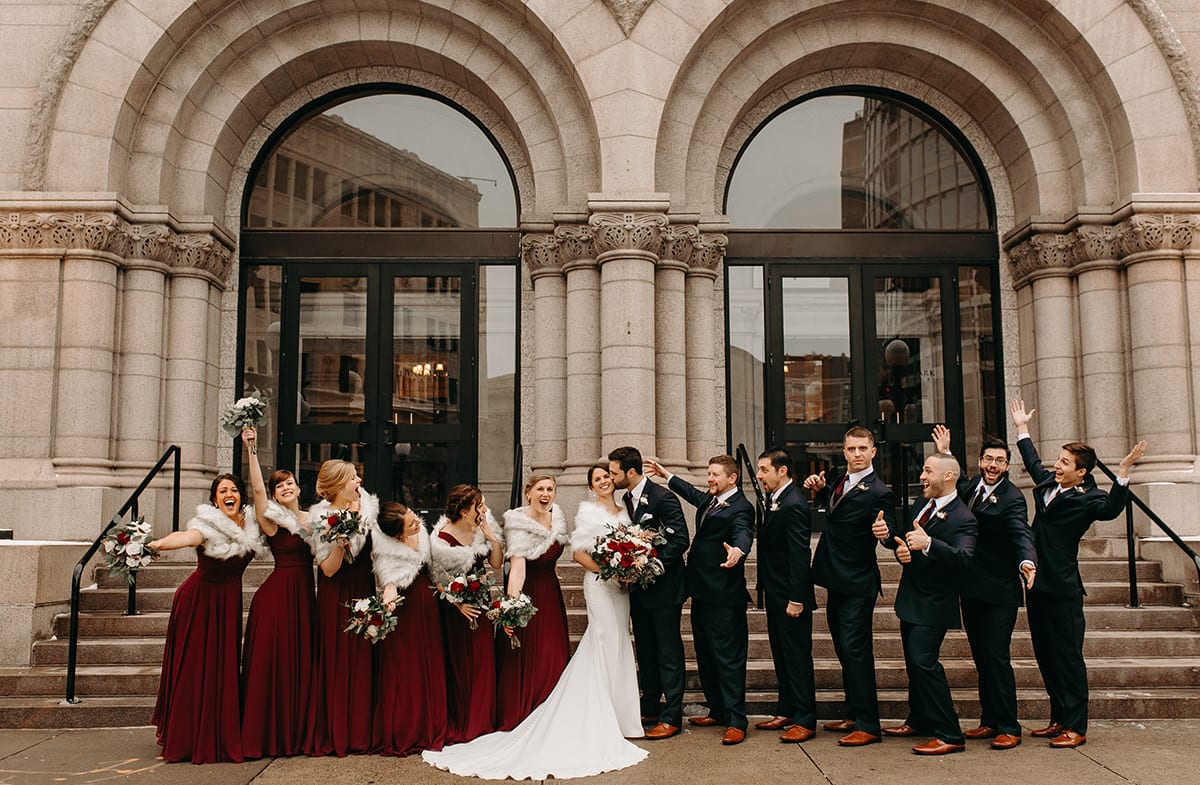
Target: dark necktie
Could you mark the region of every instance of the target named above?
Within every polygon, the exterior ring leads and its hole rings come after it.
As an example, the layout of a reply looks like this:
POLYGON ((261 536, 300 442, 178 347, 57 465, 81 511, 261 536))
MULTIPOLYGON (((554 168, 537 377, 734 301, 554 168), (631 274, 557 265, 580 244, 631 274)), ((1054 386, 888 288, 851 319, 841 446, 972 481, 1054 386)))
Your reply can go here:
POLYGON ((1062 486, 1056 485, 1045 499, 1045 506, 1048 507, 1058 495, 1061 487, 1062 486))
POLYGON ((979 489, 971 505, 971 510, 975 511, 982 502, 984 495, 985 488, 981 481, 979 489))
POLYGON ((936 509, 936 503, 931 502, 922 513, 917 522, 918 526, 925 527, 932 516, 936 509))
POLYGON ((844 493, 849 481, 849 474, 846 474, 834 491, 832 498, 832 505, 835 506, 839 503, 844 493))
POLYGON ((625 506, 631 521, 634 519, 634 509, 632 497, 632 492, 626 492, 624 499, 624 504, 625 506))
POLYGON ((701 513, 699 519, 698 526, 702 525, 709 515, 719 503, 717 497, 712 497, 710 502, 701 513))

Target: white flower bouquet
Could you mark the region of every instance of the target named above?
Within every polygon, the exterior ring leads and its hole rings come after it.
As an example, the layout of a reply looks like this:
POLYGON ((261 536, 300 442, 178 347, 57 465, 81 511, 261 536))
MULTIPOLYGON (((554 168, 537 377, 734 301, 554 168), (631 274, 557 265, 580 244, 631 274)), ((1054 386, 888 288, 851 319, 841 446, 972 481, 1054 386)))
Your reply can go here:
POLYGON ((114 527, 103 541, 102 547, 110 574, 123 576, 129 584, 133 584, 138 570, 150 564, 158 555, 158 551, 148 545, 152 538, 152 525, 142 515, 127 523, 123 522, 114 527))
MULTIPOLYGON (((527 626, 532 616, 537 613, 537 609, 528 595, 522 593, 517 597, 504 596, 493 601, 491 607, 487 612, 487 616, 494 626, 494 631, 498 631, 504 627, 522 628, 527 626)), ((515 634, 508 638, 512 649, 521 647, 521 643, 515 634)))
POLYGON ((244 427, 256 427, 265 422, 267 410, 270 400, 267 394, 255 388, 251 395, 239 399, 221 414, 221 427, 229 437, 238 437, 244 427))
POLYGON ((610 525, 606 534, 596 537, 596 546, 591 555, 600 568, 599 577, 603 580, 618 580, 623 590, 635 585, 645 588, 652 584, 665 570, 663 563, 658 557, 657 546, 666 543, 665 538, 658 531, 633 524, 625 524, 617 526, 610 525))
MULTIPOLYGON (((344 631, 364 638, 373 644, 382 641, 397 625, 397 620, 392 612, 388 610, 382 599, 381 593, 368 598, 357 599, 348 605, 351 611, 347 626, 344 631)), ((396 599, 397 606, 404 600, 401 596, 396 599)))

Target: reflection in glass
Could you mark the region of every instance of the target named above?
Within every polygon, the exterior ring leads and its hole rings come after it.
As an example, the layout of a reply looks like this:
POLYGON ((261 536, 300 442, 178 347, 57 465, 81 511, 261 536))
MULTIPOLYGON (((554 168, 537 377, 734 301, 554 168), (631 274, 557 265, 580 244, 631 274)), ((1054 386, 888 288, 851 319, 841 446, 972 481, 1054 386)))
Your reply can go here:
POLYGON ((366 314, 367 282, 363 277, 303 277, 300 282, 299 325, 299 371, 298 388, 300 392, 297 420, 300 424, 356 423, 364 420, 364 392, 366 368, 366 314))
POLYGON ((481 268, 480 285, 478 405, 478 485, 487 493, 506 494, 512 477, 515 439, 517 297, 518 277, 516 268, 510 265, 491 265, 481 268))
POLYGON ((461 384, 461 277, 445 277, 419 276, 394 278, 393 337, 392 365, 393 385, 391 421, 395 424, 408 425, 439 423, 457 423, 459 419, 461 384))
POLYGON ((940 280, 936 277, 880 277, 875 279, 875 302, 879 417, 892 423, 936 423, 945 421, 945 413, 940 280))
POLYGON ((243 394, 250 394, 255 388, 267 393, 272 399, 272 405, 268 406, 264 423, 258 429, 258 458, 266 475, 278 467, 275 452, 278 436, 277 404, 278 368, 280 353, 280 329, 283 293, 281 268, 277 266, 255 266, 244 269, 241 285, 245 318, 245 339, 243 345, 243 394))
POLYGON ((258 167, 244 221, 247 228, 451 228, 516 226, 516 199, 509 171, 493 143, 476 124, 457 109, 429 97, 407 94, 383 94, 351 99, 297 125, 258 167))
MULTIPOLYGON (((327 460, 335 459, 347 461, 355 464, 358 475, 362 477, 364 473, 364 458, 358 445, 350 443, 301 443, 296 445, 295 465, 297 481, 301 489, 301 507, 307 507, 321 500, 316 495, 316 480, 321 464, 327 460)), ((373 493, 379 492, 374 488, 364 488, 373 493)))
POLYGON ((819 423, 844 423, 853 419, 849 309, 849 283, 847 278, 806 277, 802 278, 784 278, 782 286, 785 422, 792 424, 819 423))
POLYGON ((990 218, 983 191, 973 169, 946 133, 909 108, 888 98, 828 94, 799 103, 768 120, 744 148, 729 183, 726 209, 735 228, 812 229, 988 229, 990 218))
POLYGON ((727 275, 729 342, 729 417, 733 447, 744 442, 753 459, 765 448, 765 408, 764 363, 766 353, 763 270, 761 266, 741 267, 728 267, 727 275))
POLYGON ((971 466, 979 452, 984 434, 1000 435, 1004 423, 999 419, 998 394, 996 376, 996 341, 993 329, 993 302, 990 271, 984 267, 961 267, 959 271, 959 306, 960 316, 964 427, 966 442, 966 462, 971 466))
POLYGON ((913 443, 891 440, 886 443, 878 445, 874 466, 876 471, 885 484, 892 490, 896 498, 896 514, 898 521, 909 522, 925 503, 920 477, 925 458, 935 450, 930 442, 913 443))
POLYGON ((392 500, 399 501, 425 515, 427 522, 432 523, 437 519, 428 517, 428 513, 444 510, 447 493, 454 483, 451 478, 457 477, 459 473, 455 458, 457 451, 456 445, 443 443, 417 443, 399 442, 393 445, 394 455, 391 467, 391 479, 390 488, 380 489, 385 494, 390 491, 392 500))

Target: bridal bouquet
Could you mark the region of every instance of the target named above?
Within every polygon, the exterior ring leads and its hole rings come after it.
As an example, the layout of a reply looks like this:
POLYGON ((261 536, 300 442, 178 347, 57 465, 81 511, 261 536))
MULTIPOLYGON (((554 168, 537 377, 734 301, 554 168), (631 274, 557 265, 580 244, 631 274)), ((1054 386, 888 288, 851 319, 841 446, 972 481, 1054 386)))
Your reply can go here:
MULTIPOLYGON (((371 597, 355 600, 347 606, 351 611, 348 624, 344 631, 363 637, 373 644, 383 640, 397 625, 397 621, 393 613, 387 609, 380 593, 371 597)), ((403 602, 403 597, 396 597, 396 606, 403 602)))
POLYGON ((268 396, 256 388, 251 395, 238 400, 221 414, 221 427, 229 437, 237 437, 244 427, 256 427, 262 424, 266 418, 266 412, 269 402, 268 396))
MULTIPOLYGON (((487 616, 494 626, 494 631, 504 627, 521 628, 527 626, 533 615, 537 613, 537 609, 528 595, 522 593, 517 597, 503 596, 491 603, 491 607, 487 612, 487 616)), ((515 634, 508 638, 512 649, 521 647, 521 643, 515 634)))
POLYGON ((644 588, 650 586, 664 571, 664 566, 658 555, 656 546, 663 544, 667 541, 658 531, 633 524, 609 525, 607 533, 596 538, 596 546, 591 555, 600 569, 599 576, 602 580, 618 580, 623 590, 635 585, 644 588))
MULTIPOLYGON (((365 529, 365 524, 359 512, 347 509, 330 510, 320 525, 319 536, 322 542, 337 542, 345 547, 353 536, 363 533, 365 529)), ((347 548, 344 557, 347 563, 353 563, 353 557, 347 548)))
POLYGON ((103 542, 106 565, 111 575, 122 575, 131 586, 139 569, 148 565, 158 556, 158 551, 148 545, 152 538, 152 525, 140 515, 137 519, 120 523, 112 529, 103 542))
MULTIPOLYGON (((488 608, 491 604, 491 592, 494 582, 488 570, 484 569, 462 575, 454 576, 445 584, 438 583, 434 588, 435 593, 442 599, 453 603, 481 608, 488 608)), ((478 623, 476 619, 469 619, 470 629, 478 629, 478 623)))

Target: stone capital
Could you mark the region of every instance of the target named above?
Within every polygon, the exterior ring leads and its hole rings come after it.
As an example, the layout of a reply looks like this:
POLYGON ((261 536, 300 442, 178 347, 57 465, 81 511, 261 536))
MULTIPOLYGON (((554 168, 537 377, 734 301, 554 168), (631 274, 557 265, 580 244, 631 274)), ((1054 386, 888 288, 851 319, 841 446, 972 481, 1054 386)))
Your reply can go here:
POLYGON ((173 274, 185 274, 192 271, 208 274, 223 282, 229 270, 232 255, 229 249, 211 234, 206 233, 177 234, 171 238, 168 261, 172 268, 173 274))
POLYGON ((1120 231, 1118 226, 1112 225, 1082 225, 1076 231, 1077 241, 1074 247, 1076 264, 1119 259, 1121 255, 1120 231))
POLYGON ((561 274, 561 265, 559 261, 558 248, 559 244, 554 235, 547 233, 527 233, 520 239, 520 245, 522 260, 529 271, 532 280, 546 275, 561 274))
POLYGON ((594 234, 594 241, 597 254, 615 251, 641 251, 657 255, 660 248, 662 231, 668 224, 668 217, 662 213, 622 212, 596 212, 589 217, 589 224, 594 234))
POLYGON ((559 261, 565 271, 594 266, 595 262, 594 233, 590 226, 579 224, 561 224, 555 228, 554 235, 557 242, 559 261))
POLYGON ((697 245, 700 239, 699 229, 693 225, 668 225, 661 230, 661 244, 659 252, 660 263, 669 261, 678 262, 686 269, 691 263, 697 245))
POLYGON ((695 244, 695 250, 689 270, 689 275, 703 275, 715 278, 719 275, 725 256, 728 240, 727 236, 723 234, 705 233, 699 236, 695 244))
POLYGON ((1014 282, 1019 285, 1033 278, 1048 274, 1069 275, 1070 269, 1076 260, 1076 249, 1079 239, 1074 232, 1067 234, 1035 234, 1009 250, 1010 263, 1012 264, 1014 282))
POLYGON ((1134 214, 1117 226, 1120 245, 1124 256, 1140 253, 1159 251, 1181 251, 1190 247, 1194 240, 1200 240, 1200 234, 1196 230, 1200 222, 1200 217, 1193 215, 1159 214, 1134 214))
POLYGON ((10 212, 0 216, 0 248, 53 248, 109 251, 113 236, 119 231, 122 223, 116 214, 93 212, 10 212))

